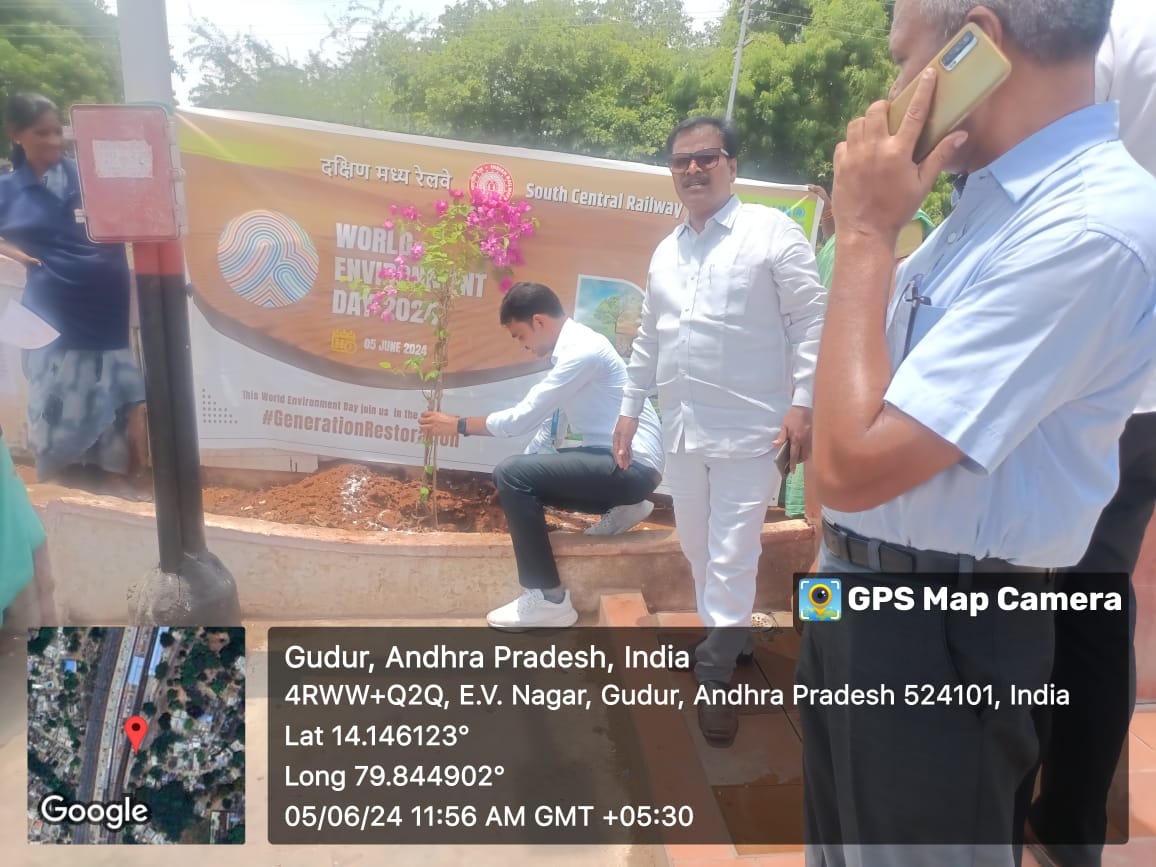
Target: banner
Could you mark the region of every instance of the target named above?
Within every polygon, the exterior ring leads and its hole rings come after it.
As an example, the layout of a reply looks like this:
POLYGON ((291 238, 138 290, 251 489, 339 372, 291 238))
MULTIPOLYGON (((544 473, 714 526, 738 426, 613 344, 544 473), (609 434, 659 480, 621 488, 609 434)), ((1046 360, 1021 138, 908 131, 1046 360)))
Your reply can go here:
MULTIPOLYGON (((206 449, 269 448, 420 466, 423 452, 416 420, 426 403, 417 378, 381 369, 381 361, 400 369, 407 358, 427 355, 433 342, 429 311, 421 300, 398 297, 391 322, 371 315, 351 279, 379 285, 378 272, 412 244, 412 239, 385 225, 391 205, 427 208, 453 191, 480 189, 531 202, 540 228, 523 246, 526 261, 513 278, 541 282, 555 290, 572 316, 606 335, 627 357, 637 325, 652 250, 685 216, 667 169, 570 155, 361 130, 335 125, 231 112, 182 110, 178 119, 190 228, 186 250, 195 303, 192 315, 194 365, 200 402, 200 440, 206 449)), ((497 322, 501 290, 491 275, 476 272, 465 279, 452 319, 444 410, 457 415, 481 415, 516 403, 548 367, 548 361, 529 357, 497 322)), ((816 201, 803 187, 739 180, 734 187, 742 199, 779 208, 801 223, 813 241, 816 229, 816 201)), ((453 437, 439 445, 441 466, 487 470, 503 457, 521 450, 523 441, 453 437)))

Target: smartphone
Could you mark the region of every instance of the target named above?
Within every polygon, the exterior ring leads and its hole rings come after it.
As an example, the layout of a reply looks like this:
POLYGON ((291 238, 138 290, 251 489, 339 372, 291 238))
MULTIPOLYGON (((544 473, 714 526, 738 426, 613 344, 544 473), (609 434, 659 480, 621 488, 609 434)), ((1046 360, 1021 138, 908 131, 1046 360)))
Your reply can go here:
MULTIPOLYGON (((929 65, 937 70, 937 84, 930 115, 915 148, 914 159, 918 164, 981 103, 1005 81, 1011 72, 1011 63, 983 30, 973 23, 968 23, 955 35, 929 65)), ((890 134, 897 133, 919 82, 918 76, 891 104, 889 118, 890 134)))
POLYGON ((784 480, 788 474, 790 464, 791 444, 789 438, 780 448, 775 458, 775 464, 784 480))
POLYGON ((896 245, 895 256, 897 260, 905 259, 914 253, 923 243, 925 228, 921 220, 915 219, 908 224, 901 231, 896 245))

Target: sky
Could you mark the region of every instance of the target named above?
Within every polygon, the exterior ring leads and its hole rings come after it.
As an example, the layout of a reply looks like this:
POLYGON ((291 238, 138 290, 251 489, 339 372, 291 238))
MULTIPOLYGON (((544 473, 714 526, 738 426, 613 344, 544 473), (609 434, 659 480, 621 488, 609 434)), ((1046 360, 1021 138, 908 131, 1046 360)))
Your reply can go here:
MULTIPOLYGON (((230 35, 251 31, 279 51, 296 60, 304 58, 310 50, 316 50, 328 29, 327 18, 336 18, 349 6, 349 0, 195 0, 197 18, 205 18, 230 35)), ((191 26, 194 19, 191 0, 165 0, 169 33, 175 59, 187 69, 184 80, 173 78, 174 92, 180 102, 187 103, 189 93, 199 80, 198 73, 184 56, 191 43, 191 26)), ((395 10, 402 19, 414 13, 434 20, 449 3, 444 0, 387 0, 386 8, 395 10)), ((684 0, 684 6, 697 27, 704 26, 722 15, 729 5, 729 0, 684 0)), ((115 13, 117 0, 108 0, 107 4, 115 13)))

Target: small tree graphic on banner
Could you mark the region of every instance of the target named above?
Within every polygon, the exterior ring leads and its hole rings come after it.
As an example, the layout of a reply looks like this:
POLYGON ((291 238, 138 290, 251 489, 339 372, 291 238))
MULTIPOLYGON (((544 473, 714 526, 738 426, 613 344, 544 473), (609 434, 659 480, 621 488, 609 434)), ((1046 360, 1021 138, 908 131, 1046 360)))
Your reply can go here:
MULTIPOLYGON (((391 205, 385 228, 413 238, 413 244, 379 273, 381 284, 372 287, 358 281, 355 286, 368 298, 367 311, 387 322, 394 320, 398 297, 424 300, 428 311, 427 321, 432 329, 429 354, 413 356, 398 367, 389 362, 380 363, 385 370, 421 377, 428 410, 441 411, 455 304, 471 274, 488 268, 498 280, 503 294, 513 283, 513 267, 524 264, 521 242, 535 235, 539 222, 528 215, 532 207, 524 201, 506 200, 499 193, 476 190, 468 196, 459 189, 449 190, 449 199, 439 199, 425 211, 414 205, 391 205)), ((424 439, 424 477, 421 496, 436 527, 437 520, 438 466, 437 439, 430 436, 424 439)))

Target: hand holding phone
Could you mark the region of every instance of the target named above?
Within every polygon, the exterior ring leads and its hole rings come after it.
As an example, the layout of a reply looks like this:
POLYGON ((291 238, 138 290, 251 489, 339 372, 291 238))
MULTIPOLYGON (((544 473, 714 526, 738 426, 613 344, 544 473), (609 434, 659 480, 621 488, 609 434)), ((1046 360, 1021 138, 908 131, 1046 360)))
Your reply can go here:
MULTIPOLYGON (((930 112, 914 149, 914 161, 921 164, 943 139, 960 125, 967 116, 1005 81, 1011 72, 1011 63, 983 30, 974 23, 969 23, 962 28, 928 66, 936 71, 936 87, 930 112)), ((889 130, 892 135, 897 134, 919 83, 918 75, 891 104, 889 114, 889 130)))
POLYGON ((789 473, 790 469, 791 451, 791 442, 788 438, 780 448, 775 458, 775 464, 781 476, 785 478, 789 473))

